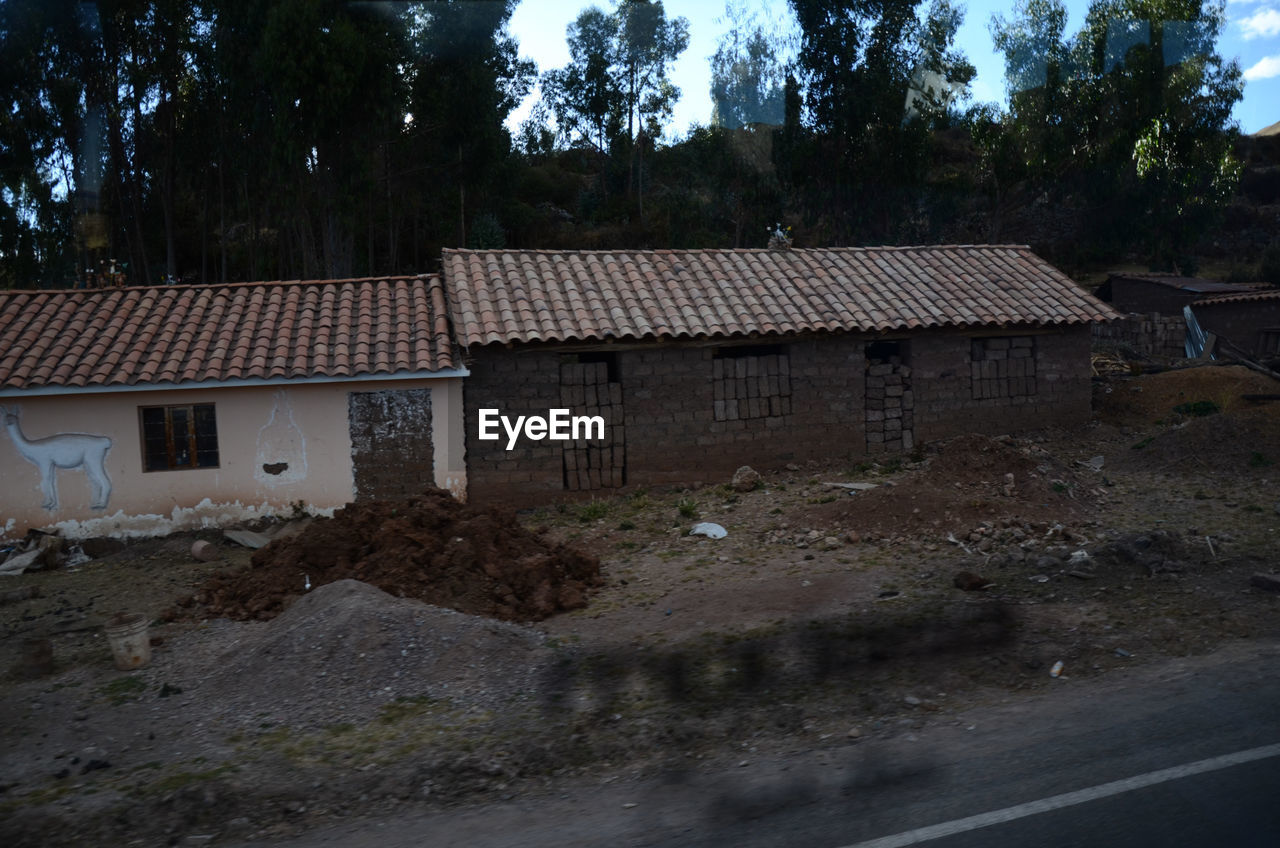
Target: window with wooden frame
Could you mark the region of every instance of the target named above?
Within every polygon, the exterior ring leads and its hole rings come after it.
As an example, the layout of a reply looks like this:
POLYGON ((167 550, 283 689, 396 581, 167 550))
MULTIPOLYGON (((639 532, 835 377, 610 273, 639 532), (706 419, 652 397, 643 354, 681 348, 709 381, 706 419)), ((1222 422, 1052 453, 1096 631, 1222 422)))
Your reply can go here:
POLYGON ((143 447, 144 472, 219 467, 219 459, 215 407, 214 403, 166 406, 144 407, 139 408, 143 447))

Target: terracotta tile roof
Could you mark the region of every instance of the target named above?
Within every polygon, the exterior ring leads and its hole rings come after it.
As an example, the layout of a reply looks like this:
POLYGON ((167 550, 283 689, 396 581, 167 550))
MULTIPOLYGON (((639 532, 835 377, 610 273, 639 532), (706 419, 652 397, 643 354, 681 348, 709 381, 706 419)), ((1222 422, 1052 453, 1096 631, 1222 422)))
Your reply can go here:
POLYGON ((464 345, 509 342, 782 334, 809 331, 890 331, 934 327, 1069 324, 1112 319, 1119 315, 1023 246, 939 246, 768 250, 624 251, 444 251, 444 277, 458 341, 464 345))
POLYGON ((1190 305, 1195 309, 1205 305, 1209 305, 1256 301, 1275 301, 1280 302, 1280 289, 1267 288, 1249 292, 1203 298, 1195 301, 1190 305))
POLYGON ((149 287, 96 290, 18 291, 0 292, 0 388, 83 387, 285 378, 348 377, 446 369, 455 365, 443 287, 438 277, 400 277, 355 280, 149 287))

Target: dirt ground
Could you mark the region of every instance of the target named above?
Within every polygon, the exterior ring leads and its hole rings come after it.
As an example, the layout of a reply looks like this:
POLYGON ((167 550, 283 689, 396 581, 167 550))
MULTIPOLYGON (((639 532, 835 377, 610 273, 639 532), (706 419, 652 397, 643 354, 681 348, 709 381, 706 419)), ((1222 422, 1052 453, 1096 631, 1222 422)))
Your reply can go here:
MULTIPOLYGON (((1174 656, 1207 653, 1228 642, 1276 636, 1280 596, 1249 585, 1253 573, 1278 571, 1280 402, 1249 402, 1244 395, 1277 393, 1275 381, 1236 365, 1095 380, 1095 419, 1081 429, 996 438, 965 436, 876 464, 853 460, 766 473, 761 488, 741 493, 725 483, 693 490, 641 492, 522 514, 519 551, 491 542, 502 524, 420 538, 421 568, 435 567, 445 538, 505 552, 505 560, 547 565, 552 552, 579 551, 545 573, 579 577, 585 605, 526 624, 542 614, 492 599, 455 611, 424 604, 401 582, 378 582, 378 558, 367 550, 333 571, 319 566, 344 540, 308 531, 313 542, 250 568, 251 552, 206 531, 223 560, 206 564, 191 558, 192 535, 145 541, 75 568, 0 578, 0 593, 36 586, 40 595, 0 605, 0 724, 0 839, 7 845, 206 844, 295 833, 336 819, 551 791, 559 779, 589 774, 605 780, 691 761, 731 762, 745 752, 842 746, 952 720, 955 711, 1174 656), (153 617, 153 662, 141 671, 115 671, 101 625, 126 609, 153 617), (38 638, 52 643, 54 671, 27 680, 22 663, 38 638), (689 535, 698 521, 723 525, 723 539, 689 535), (281 568, 287 592, 264 577, 281 568), (592 587, 591 558, 599 558, 600 586, 592 587), (300 567, 313 588, 295 589, 300 567)), ((378 514, 373 535, 403 548, 406 535, 378 514)), ((558 593, 489 575, 517 595, 558 593)))

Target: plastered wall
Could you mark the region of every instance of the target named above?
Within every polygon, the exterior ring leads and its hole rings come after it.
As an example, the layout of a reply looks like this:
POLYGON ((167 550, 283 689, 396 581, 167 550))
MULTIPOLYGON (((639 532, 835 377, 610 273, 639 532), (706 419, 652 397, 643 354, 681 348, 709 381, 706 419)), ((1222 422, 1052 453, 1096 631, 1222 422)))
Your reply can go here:
POLYGON ((75 467, 55 470, 57 505, 46 509, 46 474, 23 454, 10 432, 0 433, 0 533, 9 538, 22 535, 29 527, 58 529, 68 536, 140 536, 229 523, 269 514, 289 514, 297 504, 314 514, 327 514, 353 500, 352 446, 348 422, 348 393, 429 387, 432 397, 431 433, 435 451, 434 484, 465 498, 466 483, 461 426, 461 380, 451 379, 296 384, 285 387, 220 388, 0 398, 0 406, 19 409, 21 434, 38 461, 61 446, 75 453, 78 433, 98 438, 78 441, 91 450, 75 467), (214 403, 216 408, 219 467, 144 472, 139 407, 214 403), (101 474, 109 482, 109 494, 100 508, 93 502, 102 495, 95 454, 105 439, 111 440, 101 461, 101 474))

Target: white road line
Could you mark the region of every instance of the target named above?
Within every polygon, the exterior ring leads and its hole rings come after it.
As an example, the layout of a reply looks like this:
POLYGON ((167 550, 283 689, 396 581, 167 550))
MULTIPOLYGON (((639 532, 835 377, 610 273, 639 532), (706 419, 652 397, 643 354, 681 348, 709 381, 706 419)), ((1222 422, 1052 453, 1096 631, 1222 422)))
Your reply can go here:
POLYGON ((1280 743, 1223 755, 1152 772, 1092 787, 1021 804, 1002 809, 845 846, 842 848, 900 848, 1068 807, 1178 779, 1235 766, 1280 755, 1280 743))

